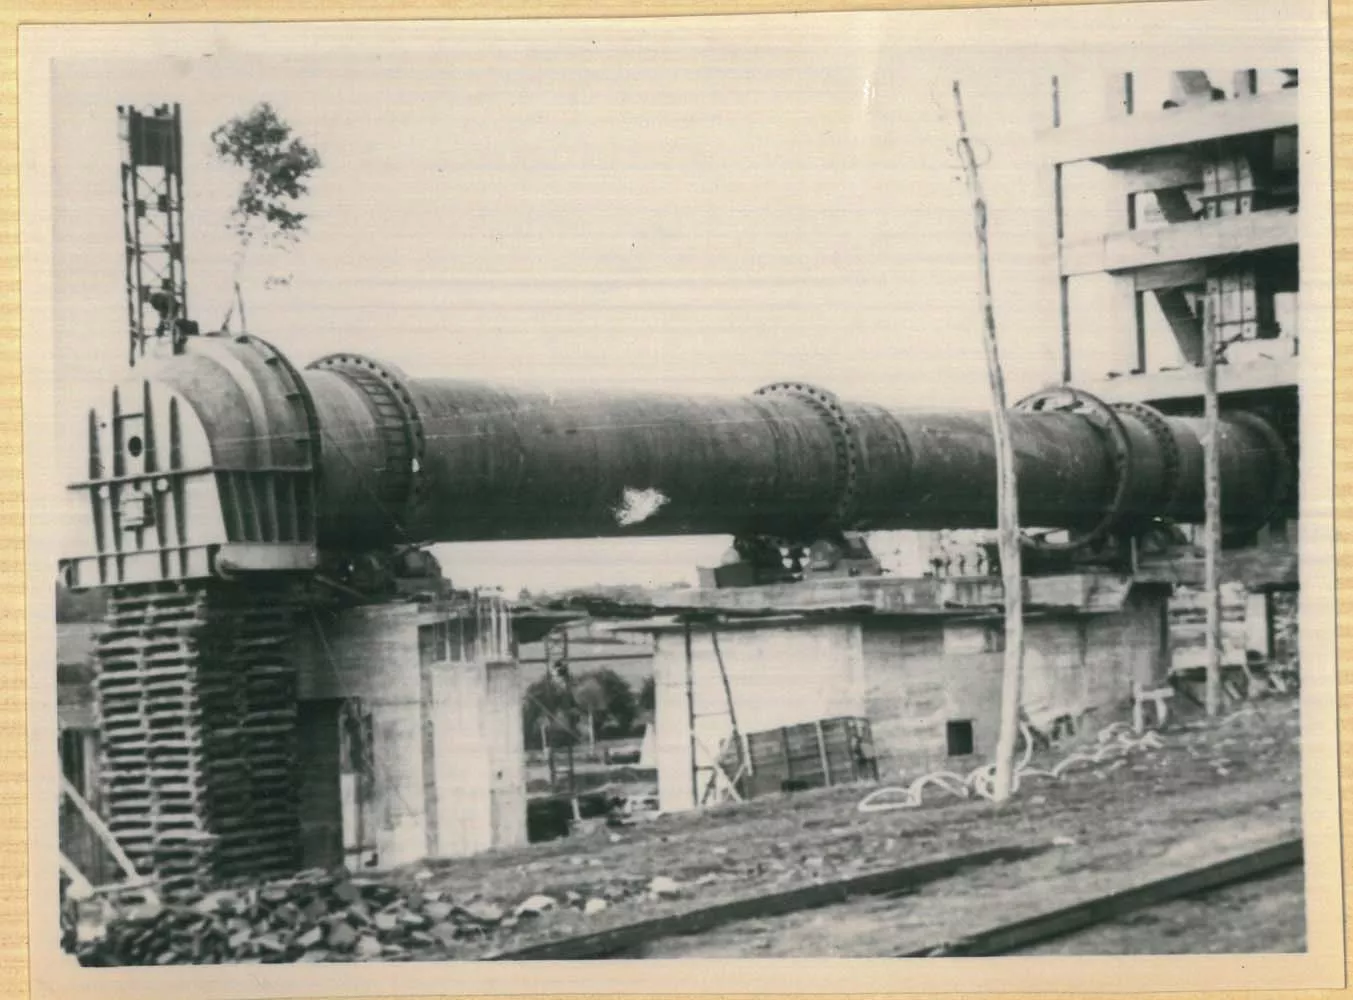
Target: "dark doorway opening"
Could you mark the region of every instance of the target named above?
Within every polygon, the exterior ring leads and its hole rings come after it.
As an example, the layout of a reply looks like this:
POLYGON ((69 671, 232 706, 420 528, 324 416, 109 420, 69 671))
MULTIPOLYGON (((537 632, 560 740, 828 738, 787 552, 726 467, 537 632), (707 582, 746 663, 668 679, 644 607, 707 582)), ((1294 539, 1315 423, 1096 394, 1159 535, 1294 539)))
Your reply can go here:
POLYGON ((974 751, 974 743, 972 723, 970 720, 947 721, 946 728, 947 756, 964 756, 971 755, 974 751))

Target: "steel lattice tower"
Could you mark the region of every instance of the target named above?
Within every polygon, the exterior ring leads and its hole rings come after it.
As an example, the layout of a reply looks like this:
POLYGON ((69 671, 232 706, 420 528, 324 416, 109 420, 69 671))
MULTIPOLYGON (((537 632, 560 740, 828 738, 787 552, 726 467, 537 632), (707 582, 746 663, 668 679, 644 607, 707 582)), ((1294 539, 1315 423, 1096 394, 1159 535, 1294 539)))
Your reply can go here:
POLYGON ((194 331, 188 317, 187 285, 184 261, 184 228, 181 118, 179 104, 158 106, 147 113, 125 106, 118 108, 123 155, 121 173, 124 224, 126 297, 128 307, 129 363, 134 365, 151 337, 169 339, 176 354, 182 350, 184 337, 194 331))

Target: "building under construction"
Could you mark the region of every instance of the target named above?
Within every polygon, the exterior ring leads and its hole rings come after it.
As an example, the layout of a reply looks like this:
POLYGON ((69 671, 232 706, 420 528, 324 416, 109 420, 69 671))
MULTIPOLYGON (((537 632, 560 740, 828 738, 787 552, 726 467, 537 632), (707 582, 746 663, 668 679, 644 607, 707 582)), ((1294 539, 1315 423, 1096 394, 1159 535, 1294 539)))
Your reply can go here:
MULTIPOLYGON (((783 780, 755 786, 764 791, 991 757, 999 693, 1002 588, 994 561, 973 559, 966 573, 884 577, 865 540, 871 530, 986 529, 996 523, 995 452, 988 413, 897 411, 803 383, 772 383, 738 398, 530 391, 445 377, 409 375, 362 353, 337 353, 301 369, 261 338, 202 334, 186 319, 177 112, 123 115, 132 369, 88 416, 88 446, 70 483, 89 511, 82 542, 61 561, 65 586, 106 592, 109 616, 95 646, 98 779, 85 790, 135 869, 170 879, 281 872, 344 861, 381 867, 526 840, 517 646, 543 629, 498 598, 453 591, 425 547, 451 541, 697 534, 730 535, 731 555, 694 590, 649 595, 654 618, 632 625, 654 635, 659 786, 664 810, 747 791, 768 732, 782 739, 783 780)), ((1164 101, 1146 107, 1141 80, 1127 76, 1110 122, 1059 121, 1044 141, 1057 198, 1064 383, 1018 402, 1010 416, 1027 550, 1025 715, 1049 727, 1163 689, 1171 675, 1169 609, 1174 588, 1202 582, 1192 527, 1204 522, 1201 323, 1213 322, 1223 348, 1218 449, 1226 576, 1260 595, 1297 585, 1298 333, 1297 74, 1240 70, 1224 82, 1196 72, 1174 74, 1164 101), (1064 189, 1087 172, 1106 188, 1122 219, 1106 232, 1075 234, 1064 189)))

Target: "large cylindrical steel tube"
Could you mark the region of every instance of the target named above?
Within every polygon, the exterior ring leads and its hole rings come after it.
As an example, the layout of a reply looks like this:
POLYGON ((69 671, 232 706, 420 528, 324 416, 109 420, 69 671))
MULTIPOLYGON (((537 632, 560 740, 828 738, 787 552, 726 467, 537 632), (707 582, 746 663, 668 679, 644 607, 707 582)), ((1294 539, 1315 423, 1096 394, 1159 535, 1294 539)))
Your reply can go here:
MULTIPOLYGON (((994 526, 996 518, 996 457, 990 415, 982 413, 891 412, 878 407, 849 407, 868 457, 860 478, 859 522, 873 527, 924 529, 994 526)), ((1010 424, 1018 477, 1020 516, 1025 523, 1065 526, 1091 521, 1105 507, 1115 470, 1101 435, 1086 420, 1070 414, 1012 414, 1010 424)))
MULTIPOLYGON (((413 378, 371 360, 345 354, 325 359, 306 371, 322 442, 320 544, 338 544, 706 533, 807 537, 825 527, 922 530, 994 526, 996 514, 995 453, 990 418, 984 413, 916 413, 842 401, 802 383, 777 385, 752 396, 730 399, 644 394, 531 391, 450 379, 413 378)), ((1157 516, 1201 520, 1202 470, 1199 424, 1138 406, 1113 409, 1077 393, 1075 407, 1036 406, 1011 413, 1022 524, 1090 531, 1134 526, 1157 516)), ((1220 449, 1225 519, 1240 522, 1269 507, 1286 470, 1282 444, 1256 417, 1239 414, 1223 416, 1220 449)))
MULTIPOLYGON (((158 359, 89 413, 89 444, 73 483, 90 510, 86 536, 63 566, 72 586, 109 585, 256 571, 310 571, 327 556, 361 553, 400 543, 698 533, 773 536, 785 542, 812 542, 842 530, 985 528, 996 520, 995 447, 988 413, 919 413, 845 401, 809 384, 777 383, 740 398, 513 389, 470 381, 410 377, 388 365, 356 355, 334 355, 299 373, 278 350, 254 337, 202 337, 188 352, 158 359)), ((1108 404, 1073 388, 1059 387, 1021 401, 1010 413, 1022 524, 1043 548, 1085 548, 1114 535, 1139 534, 1157 518, 1196 523, 1203 518, 1202 427, 1197 419, 1168 417, 1143 404, 1108 404)), ((1222 414, 1219 445, 1223 521, 1234 532, 1252 529, 1276 511, 1290 472, 1286 449, 1275 428, 1254 414, 1238 411, 1222 414)))

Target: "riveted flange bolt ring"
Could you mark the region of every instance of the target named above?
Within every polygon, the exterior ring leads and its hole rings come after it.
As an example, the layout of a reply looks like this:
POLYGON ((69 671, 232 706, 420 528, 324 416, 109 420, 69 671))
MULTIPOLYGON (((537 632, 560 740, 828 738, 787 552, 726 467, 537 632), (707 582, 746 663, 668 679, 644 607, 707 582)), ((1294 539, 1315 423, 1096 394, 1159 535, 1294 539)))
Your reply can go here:
POLYGON ((336 372, 353 382, 365 393, 377 416, 380 432, 389 457, 382 476, 380 503, 397 519, 402 530, 414 523, 416 511, 421 499, 423 479, 421 473, 426 442, 424 429, 406 376, 397 367, 356 354, 335 354, 317 360, 308 367, 315 370, 336 372))
POLYGON ((753 395, 760 397, 782 396, 795 399, 808 405, 827 423, 834 441, 837 494, 830 517, 832 527, 846 529, 852 526, 858 495, 860 452, 858 438, 855 429, 838 397, 828 390, 803 382, 776 382, 758 389, 753 395))
POLYGON ((1152 406, 1138 402, 1123 402, 1114 404, 1113 410, 1134 417, 1147 429, 1157 446, 1162 465, 1162 486, 1153 508, 1167 516, 1175 509, 1178 502, 1180 479, 1180 455, 1177 441, 1164 415, 1152 406))
POLYGON ((1068 386, 1058 386, 1038 391, 1017 402, 1013 408, 1018 411, 1034 413, 1068 413, 1083 417, 1102 434, 1110 452, 1114 468, 1114 483, 1111 495, 1098 522, 1087 531, 1069 532, 1065 542, 1024 532, 1024 544, 1039 551, 1064 553, 1092 547, 1100 542, 1112 531, 1120 517, 1129 488, 1131 472, 1131 444, 1126 430, 1114 409, 1093 394, 1068 386))

